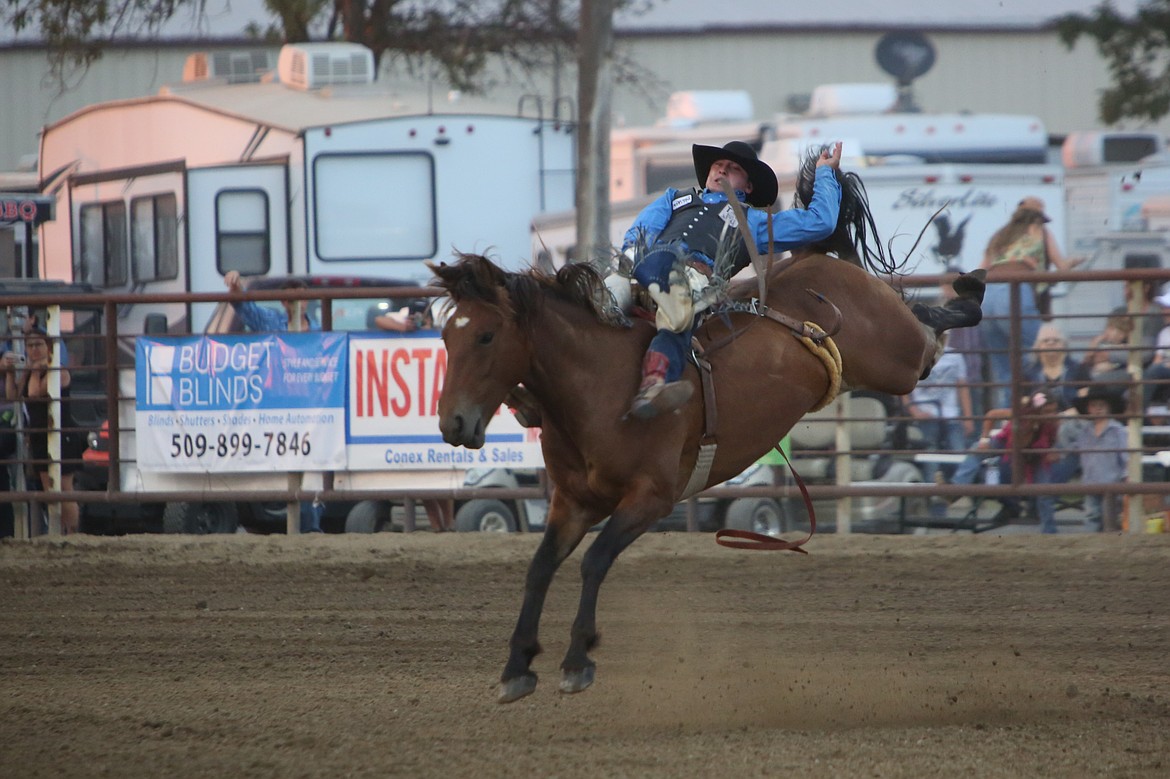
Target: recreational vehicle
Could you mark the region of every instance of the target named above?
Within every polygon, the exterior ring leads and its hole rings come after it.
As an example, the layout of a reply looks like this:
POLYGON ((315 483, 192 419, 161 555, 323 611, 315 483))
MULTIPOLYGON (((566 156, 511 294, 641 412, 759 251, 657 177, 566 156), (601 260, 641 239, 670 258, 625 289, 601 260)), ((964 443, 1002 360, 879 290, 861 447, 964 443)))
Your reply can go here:
POLYGON ((1044 200, 1058 236, 1064 228, 1061 166, 1047 162, 1048 138, 1043 123, 1035 117, 1014 115, 901 113, 891 112, 898 98, 894 86, 879 84, 850 84, 819 87, 813 93, 808 116, 778 120, 760 156, 774 168, 780 181, 780 207, 790 208, 799 167, 808 153, 838 139, 846 144, 843 168, 856 171, 863 179, 882 245, 911 273, 936 274, 957 270, 968 271, 980 266, 988 240, 1008 219, 1023 196, 1037 196, 1044 200))
MULTIPOLYGON (((709 124, 702 139, 694 137, 695 129, 640 134, 658 139, 657 145, 643 144, 635 156, 639 163, 626 174, 638 187, 611 186, 611 238, 616 246, 641 208, 666 187, 695 186, 691 143, 723 144, 736 138, 756 143, 761 158, 777 171, 781 193, 775 208, 791 208, 797 172, 806 154, 836 140, 844 143, 843 169, 857 171, 865 183, 881 243, 913 273, 930 274, 977 268, 988 239, 1008 218, 1021 198, 1030 195, 1045 199, 1058 236, 1064 228, 1062 166, 1047 162, 1048 142, 1044 124, 1034 116, 892 113, 898 95, 892 85, 853 84, 820 86, 812 95, 808 115, 781 115, 753 124, 709 124), (675 177, 649 174, 673 169, 675 177)), ((533 222, 534 253, 546 252, 554 266, 571 256, 576 218, 567 213, 539 215, 533 222)), ((639 135, 627 129, 624 136, 639 135)))
MULTIPOLYGON (((250 275, 312 274, 395 277, 425 282, 430 278, 423 261, 449 259, 453 250, 489 252, 509 269, 529 263, 528 227, 535 214, 572 207, 574 192, 574 126, 571 115, 553 116, 536 97, 508 109, 458 96, 402 91, 374 81, 371 51, 355 44, 294 44, 282 48, 276 72, 253 84, 204 78, 207 69, 188 68, 189 81, 163 89, 157 96, 91 105, 44 129, 39 167, 44 192, 57 195, 60 214, 42 229, 39 275, 88 283, 107 290, 153 292, 221 292, 227 271, 250 275)), ((201 332, 214 304, 165 309, 170 332, 201 332)), ((152 307, 137 304, 120 311, 130 333, 152 307)))
MULTIPOLYGON (((1086 258, 1084 269, 1115 270, 1130 267, 1170 267, 1170 247, 1166 239, 1165 203, 1170 194, 1170 161, 1166 157, 1165 142, 1160 134, 1143 131, 1092 131, 1069 134, 1062 145, 1061 155, 1065 170, 1066 209, 1068 218, 1064 244, 1068 253, 1086 258)), ((1120 284, 1108 292, 1108 301, 1098 301, 1096 308, 1105 310, 1125 302, 1120 284)))

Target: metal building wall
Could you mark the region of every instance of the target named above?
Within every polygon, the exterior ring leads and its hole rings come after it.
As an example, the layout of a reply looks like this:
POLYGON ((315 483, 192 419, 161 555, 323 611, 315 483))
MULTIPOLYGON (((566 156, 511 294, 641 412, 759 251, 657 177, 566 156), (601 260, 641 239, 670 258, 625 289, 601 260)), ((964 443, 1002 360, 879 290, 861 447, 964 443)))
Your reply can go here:
POLYGON ((0 49, 0 73, 4 74, 0 87, 0 170, 15 170, 24 155, 36 156, 39 145, 39 134, 42 128, 86 106, 111 100, 141 97, 157 93, 165 84, 181 81, 184 63, 189 53, 208 50, 207 46, 168 46, 164 47, 110 50, 85 73, 76 73, 66 79, 65 90, 48 75, 49 66, 44 50, 20 47, 0 49))
MULTIPOLYGON (((619 37, 618 45, 628 47, 636 59, 666 82, 666 87, 649 98, 623 87, 614 98, 615 109, 627 125, 649 124, 663 115, 668 91, 690 89, 746 89, 752 94, 758 118, 784 110, 789 95, 809 92, 819 83, 888 82, 892 79, 877 66, 873 51, 884 30, 864 32, 821 31, 734 33, 671 36, 619 37)), ((1097 117, 1098 92, 1109 84, 1107 71, 1093 44, 1083 41, 1070 53, 1052 32, 1012 32, 926 31, 937 52, 934 68, 915 83, 914 94, 923 110, 1038 114, 1051 134, 1103 127, 1097 117)), ((1157 125, 1164 132, 1170 131, 1170 120, 1157 125)))
MULTIPOLYGON (((758 119, 785 109, 789 95, 809 93, 817 84, 891 80, 876 64, 873 48, 885 31, 819 30, 798 30, 640 35, 620 34, 616 42, 661 82, 648 92, 620 85, 614 95, 615 124, 650 124, 663 115, 667 96, 673 90, 742 88, 751 91, 758 119)), ((1070 53, 1050 31, 926 31, 937 51, 936 66, 915 84, 915 96, 924 110, 1026 113, 1039 115, 1051 134, 1101 127, 1097 114, 1097 93, 1109 83, 1108 74, 1093 45, 1083 41, 1070 53)), ((155 94, 163 85, 180 81, 186 57, 193 52, 220 48, 243 49, 256 47, 239 40, 213 46, 190 43, 111 50, 85 74, 73 76, 64 94, 48 78, 44 52, 26 47, 0 48, 0 107, 0 170, 15 170, 23 155, 36 155, 39 128, 93 102, 155 94)), ((518 84, 516 73, 489 73, 489 97, 514 104, 523 93, 538 90, 548 96, 554 79, 552 72, 530 84, 518 84)), ((560 80, 571 99, 576 99, 573 71, 568 67, 560 80)), ((1162 121, 1157 128, 1170 133, 1170 121, 1162 121)), ((396 73, 397 77, 416 79, 412 74, 396 73)))

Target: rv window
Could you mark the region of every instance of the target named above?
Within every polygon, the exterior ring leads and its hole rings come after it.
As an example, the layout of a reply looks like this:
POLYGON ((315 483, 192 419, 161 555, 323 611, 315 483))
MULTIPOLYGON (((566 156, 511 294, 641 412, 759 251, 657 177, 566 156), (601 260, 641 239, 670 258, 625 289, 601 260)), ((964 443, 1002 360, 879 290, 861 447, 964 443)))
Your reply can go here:
POLYGON ((216 196, 216 266, 221 275, 233 270, 239 271, 242 275, 264 275, 270 270, 270 232, 268 194, 262 189, 221 190, 216 196))
POLYGON ((79 266, 74 269, 75 280, 105 287, 124 286, 128 280, 128 246, 125 204, 120 200, 106 203, 86 204, 81 207, 79 216, 80 222, 81 245, 78 258, 79 266))
POLYGON ((150 281, 176 278, 178 274, 177 221, 177 209, 175 194, 166 194, 137 198, 131 201, 131 248, 135 281, 150 281))
POLYGON ((659 194, 668 188, 687 189, 696 185, 695 170, 694 164, 688 160, 684 163, 677 164, 648 162, 645 171, 646 188, 642 195, 659 194))
POLYGON ((1116 136, 1106 136, 1103 140, 1103 162, 1107 163, 1118 162, 1135 162, 1159 151, 1158 145, 1155 137, 1151 135, 1118 135, 1116 136))
POLYGON ((338 154, 318 155, 314 160, 314 191, 315 247, 317 256, 323 260, 386 259, 413 259, 433 257, 437 251, 433 157, 424 153, 400 153, 396 154, 338 154))

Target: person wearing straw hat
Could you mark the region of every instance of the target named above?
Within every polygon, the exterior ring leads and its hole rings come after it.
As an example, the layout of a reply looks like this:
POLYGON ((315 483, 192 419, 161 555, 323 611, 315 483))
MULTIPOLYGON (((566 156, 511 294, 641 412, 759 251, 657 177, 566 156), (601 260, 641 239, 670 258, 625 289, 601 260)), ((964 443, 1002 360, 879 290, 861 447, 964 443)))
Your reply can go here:
MULTIPOLYGON (((730 276, 750 263, 750 253, 739 233, 738 218, 723 188, 728 185, 743 206, 748 228, 758 251, 765 255, 769 249, 769 209, 777 199, 778 183, 774 172, 747 142, 733 140, 722 147, 692 145, 692 155, 699 188, 684 190, 669 188, 641 211, 624 237, 622 252, 634 259, 633 276, 657 304, 656 321, 658 332, 644 356, 640 388, 628 413, 635 418, 649 418, 680 408, 689 400, 692 390, 690 383, 679 381, 690 345, 695 312, 695 294, 707 287, 719 255, 730 255, 730 276)), ((772 215, 772 248, 778 253, 824 239, 831 236, 837 224, 842 194, 835 172, 840 166, 842 144, 838 142, 825 148, 817 159, 812 200, 806 209, 788 209, 772 215)), ((629 300, 629 280, 616 273, 605 281, 622 309, 629 300)))
MULTIPOLYGON (((1061 271, 1070 271, 1084 260, 1067 258, 1060 252, 1053 234, 1046 226, 1052 219, 1045 213, 1043 201, 1035 197, 1024 197, 1017 205, 1007 224, 1000 228, 990 239, 981 265, 988 273, 983 309, 984 318, 980 326, 984 342, 988 349, 992 380, 996 384, 992 406, 1007 407, 1010 403, 1011 359, 1011 313, 1010 284, 996 282, 1008 274, 1021 273, 1043 274, 1050 264, 1061 271)), ((1041 321, 1041 313, 1036 286, 1044 283, 1039 277, 1036 282, 1020 285, 1020 333, 1024 344, 1034 344, 1041 321)))
MULTIPOLYGON (((1084 425, 1073 444, 1079 454, 1083 485, 1118 483, 1126 481, 1129 456, 1126 430, 1116 417, 1125 412, 1126 404, 1124 395, 1106 386, 1094 385, 1073 401, 1077 411, 1087 419, 1088 424, 1084 425)), ((1122 500, 1119 494, 1086 493, 1086 528, 1101 532, 1119 532, 1122 500)))

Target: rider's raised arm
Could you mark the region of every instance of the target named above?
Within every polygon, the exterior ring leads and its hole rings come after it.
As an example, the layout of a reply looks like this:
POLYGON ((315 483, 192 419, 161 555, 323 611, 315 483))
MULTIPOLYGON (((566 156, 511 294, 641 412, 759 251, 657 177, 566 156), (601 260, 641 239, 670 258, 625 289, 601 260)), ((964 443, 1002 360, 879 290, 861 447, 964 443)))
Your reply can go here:
MULTIPOLYGON (((825 165, 816 168, 812 200, 806 209, 795 208, 782 211, 774 215, 774 238, 776 251, 785 251, 828 238, 834 231, 838 221, 841 199, 841 189, 832 166, 825 165)), ((755 225, 754 234, 760 251, 767 251, 767 220, 763 219, 755 225)))

